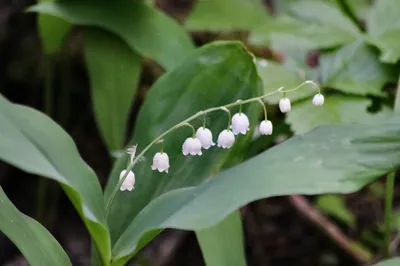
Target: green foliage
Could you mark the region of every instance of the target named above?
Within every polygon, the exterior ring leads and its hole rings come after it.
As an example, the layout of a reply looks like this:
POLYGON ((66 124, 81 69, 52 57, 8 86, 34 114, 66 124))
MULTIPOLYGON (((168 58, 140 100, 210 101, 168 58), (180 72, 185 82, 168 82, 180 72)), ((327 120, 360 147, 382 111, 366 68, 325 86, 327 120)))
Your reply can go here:
POLYGON ((155 60, 167 69, 172 69, 185 59, 193 51, 193 44, 189 37, 179 25, 173 20, 162 13, 147 5, 138 1, 107 1, 87 0, 85 1, 73 1, 51 2, 42 3, 32 7, 28 10, 55 16, 65 20, 72 24, 91 26, 95 26, 110 31, 118 36, 128 44, 130 48, 141 55, 155 60))
POLYGON ((113 257, 122 261, 134 251, 143 233, 153 229, 170 227, 191 230, 197 230, 214 225, 239 207, 257 199, 282 195, 301 194, 348 193, 357 190, 381 176, 399 166, 400 130, 400 118, 387 118, 377 122, 373 125, 349 125, 321 127, 305 135, 295 137, 239 165, 217 175, 196 187, 177 189, 166 193, 151 202, 130 224, 113 248, 113 257), (241 191, 232 197, 232 191, 241 191))
POLYGON ((323 107, 317 107, 311 104, 311 99, 308 99, 293 105, 292 110, 286 117, 286 122, 290 124, 293 131, 297 134, 302 134, 309 131, 314 128, 321 125, 336 124, 367 123, 374 124, 377 120, 382 118, 391 114, 390 110, 385 108, 382 112, 375 114, 368 113, 367 109, 371 104, 369 99, 360 97, 335 95, 326 97, 323 107))
POLYGON ((195 31, 221 31, 244 30, 250 30, 260 25, 268 19, 268 15, 266 7, 263 5, 262 0, 248 0, 244 1, 240 0, 220 0, 216 1, 212 0, 198 0, 195 6, 185 23, 186 28, 195 31))
POLYGON ((216 226, 197 231, 196 235, 199 243, 207 266, 245 266, 246 264, 244 249, 242 223, 239 211, 236 211, 222 221, 216 226))
POLYGON ((368 31, 369 36, 368 40, 375 45, 382 51, 381 60, 388 63, 395 63, 399 60, 400 56, 400 46, 399 42, 400 24, 398 17, 400 10, 400 2, 396 0, 384 0, 382 1, 375 1, 374 7, 371 9, 370 14, 367 21, 368 31))
POLYGON ((375 266, 395 266, 399 265, 400 261, 400 258, 392 258, 394 259, 390 259, 379 263, 374 265, 375 266))
POLYGON ((94 242, 101 253, 104 261, 110 260, 110 249, 109 234, 107 228, 101 188, 99 183, 95 174, 80 157, 75 145, 70 137, 55 123, 51 119, 39 112, 33 109, 8 102, 4 97, 0 95, 0 134, 2 137, 0 139, 0 159, 21 169, 27 172, 47 177, 59 182, 81 217, 90 233, 93 238, 94 242))
POLYGON ((360 95, 365 95, 369 94, 374 95, 382 95, 382 86, 389 80, 393 80, 389 69, 380 63, 377 56, 375 54, 363 41, 359 40, 343 47, 335 52, 323 54, 320 59, 320 75, 323 86, 334 88, 343 92, 360 95))
POLYGON ((344 199, 338 195, 323 195, 318 197, 316 204, 316 206, 320 209, 325 213, 334 217, 347 224, 351 226, 355 226, 356 224, 356 219, 353 213, 350 212, 347 208, 344 199))
MULTIPOLYGON (((262 87, 251 57, 241 44, 234 42, 218 42, 203 47, 199 50, 173 71, 167 73, 158 80, 150 90, 138 116, 131 144, 138 144, 142 149, 160 134, 179 122, 201 110, 256 96, 261 94, 262 87)), ((223 163, 228 159, 229 151, 215 148, 205 151, 201 157, 183 156, 181 148, 184 140, 191 135, 190 129, 182 128, 167 136, 164 142, 164 151, 168 153, 171 167, 168 174, 152 171, 150 165, 152 155, 159 151, 160 147, 152 147, 146 156, 146 163, 138 163, 134 169, 137 180, 134 193, 118 193, 109 216, 109 224, 113 242, 116 242, 128 226, 150 201, 169 191, 184 187, 190 187, 198 185, 204 181, 213 173, 218 172, 223 163)), ((227 115, 222 111, 210 114, 207 118, 210 130, 214 133, 214 137, 227 126, 227 115)), ((108 198, 117 181, 120 171, 126 168, 127 156, 123 156, 117 162, 111 174, 105 193, 108 198)), ((259 105, 245 105, 243 111, 249 115, 250 121, 254 124, 258 115, 259 105)), ((239 147, 249 143, 250 135, 237 137, 235 145, 239 147)), ((195 127, 201 126, 203 122, 202 118, 194 122, 195 127)), ((134 252, 135 246, 128 246, 124 247, 134 252)))
MULTIPOLYGON (((46 54, 51 54, 55 53, 59 51, 71 27, 69 23, 58 18, 49 15, 43 14, 38 15, 38 29, 42 42, 43 48, 46 54)), ((39 3, 49 2, 53 2, 53 0, 38 0, 39 3)))
POLYGON ((18 210, 7 197, 0 186, 0 230, 16 245, 27 260, 32 266, 54 265, 67 266, 72 265, 68 257, 60 245, 44 227, 36 221, 20 212, 18 210))
POLYGON ((85 55, 91 84, 92 102, 97 123, 109 150, 114 151, 122 148, 124 143, 128 116, 133 102, 141 70, 141 58, 134 52, 119 38, 112 34, 96 29, 85 29, 85 55))

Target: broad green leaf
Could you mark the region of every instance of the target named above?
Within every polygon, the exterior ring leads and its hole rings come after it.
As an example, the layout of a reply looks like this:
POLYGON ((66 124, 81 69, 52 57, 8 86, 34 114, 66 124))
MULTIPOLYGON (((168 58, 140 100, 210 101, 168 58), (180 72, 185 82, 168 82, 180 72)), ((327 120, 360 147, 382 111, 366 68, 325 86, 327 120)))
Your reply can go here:
POLYGON ((306 0, 297 2, 291 6, 291 12, 297 17, 303 20, 315 23, 319 23, 330 26, 336 29, 340 29, 351 36, 357 36, 360 32, 359 30, 347 16, 343 14, 339 8, 332 4, 316 0, 306 0))
POLYGON ((67 255, 55 238, 38 222, 20 212, 7 197, 0 186, 0 231, 6 235, 18 248, 24 256, 31 266, 56 265, 65 266, 72 265, 67 255))
MULTIPOLYGON (((51 16, 44 14, 39 14, 38 19, 38 29, 42 42, 43 47, 46 54, 51 54, 55 53, 59 51, 71 27, 69 23, 61 19, 51 16)), ((49 2, 53 2, 55 0, 38 0, 39 3, 49 2)))
MULTIPOLYGON (((286 68, 284 66, 274 62, 262 59, 258 59, 256 63, 258 73, 261 78, 263 82, 265 94, 274 92, 281 87, 288 89, 294 88, 306 80, 302 78, 303 74, 302 72, 297 73, 286 68)), ((311 88, 304 87, 300 89, 289 94, 288 96, 291 100, 293 102, 309 97, 311 95, 315 94, 315 91, 311 88)), ((282 96, 281 94, 277 94, 272 96, 265 99, 265 101, 269 103, 274 104, 278 103, 282 96)))
POLYGON ((393 259, 386 260, 377 264, 373 265, 376 266, 396 266, 400 265, 400 258, 391 258, 393 259))
MULTIPOLYGON (((262 85, 253 62, 252 57, 244 47, 238 42, 216 42, 199 49, 177 68, 161 77, 149 91, 145 101, 138 115, 131 144, 138 144, 138 153, 143 149, 154 139, 172 126, 202 110, 234 102, 239 99, 246 99, 262 94, 262 85)), ((164 141, 164 151, 168 153, 171 167, 168 174, 150 170, 153 155, 160 150, 160 146, 151 148, 145 155, 145 161, 137 164, 134 169, 136 177, 135 191, 131 193, 126 193, 119 192, 116 197, 108 219, 113 242, 117 240, 129 224, 135 217, 151 200, 168 191, 184 187, 197 185, 207 178, 212 173, 218 171, 228 156, 234 149, 228 151, 216 148, 205 150, 203 156, 183 156, 181 148, 185 139, 191 135, 191 130, 187 128, 181 128, 168 135, 164 141)), ((226 128, 228 120, 226 112, 217 111, 207 116, 208 126, 213 133, 215 142, 219 133, 226 128)), ((126 168, 127 156, 123 156, 117 162, 110 177, 105 194, 107 199, 114 188, 118 177, 121 170, 126 168)), ((243 109, 254 125, 258 117, 259 104, 244 105, 243 109)), ((237 147, 250 141, 251 134, 236 137, 237 147)), ((197 128, 203 124, 203 116, 191 123, 197 128)), ((234 108, 231 112, 237 112, 239 108, 234 108)))
POLYGON ((352 1, 347 1, 347 5, 348 4, 351 11, 358 19, 365 20, 369 17, 369 13, 371 9, 371 1, 367 0, 350 0, 352 1))
POLYGON ((141 58, 124 43, 121 39, 114 35, 97 29, 87 29, 84 31, 85 35, 84 49, 91 85, 92 102, 97 123, 107 146, 110 151, 114 151, 122 148, 125 140, 126 128, 127 121, 131 106, 133 102, 141 69, 141 58))
POLYGON ((386 109, 376 114, 368 113, 367 108, 372 104, 370 100, 362 97, 344 96, 336 95, 338 96, 331 96, 325 97, 325 102, 323 106, 319 107, 312 105, 312 98, 297 103, 292 106, 292 111, 288 113, 286 120, 287 123, 291 125, 292 130, 297 134, 302 134, 309 131, 314 128, 321 125, 334 124, 363 123, 375 123, 377 120, 389 115, 390 111, 386 109))
POLYGON ((106 222, 103 197, 100 185, 95 174, 81 158, 73 141, 64 130, 48 117, 41 113, 31 108, 11 103, 0 95, 0 148, 0 159, 21 169, 29 173, 40 175, 54 180, 60 183, 62 187, 83 220, 93 239, 97 247, 101 252, 104 261, 109 261, 110 257, 110 242, 106 222))
POLYGON ((212 226, 219 222, 241 206, 258 199, 276 196, 296 194, 303 194, 350 193, 358 190, 378 177, 392 171, 400 166, 400 118, 392 117, 378 120, 372 125, 361 125, 363 124, 319 127, 311 132, 301 136, 296 136, 239 165, 221 173, 194 187, 174 190, 164 194, 151 202, 131 223, 113 248, 113 258, 125 261, 134 250, 141 237, 145 232, 159 228, 178 228, 188 230, 198 230, 212 226))
POLYGON ((392 79, 391 70, 386 66, 382 65, 379 61, 377 56, 361 39, 334 52, 323 54, 320 59, 320 66, 319 73, 323 86, 330 87, 350 94, 365 95, 369 94, 378 96, 383 95, 382 88, 385 83, 392 79))
POLYGON ((310 49, 328 48, 349 43, 355 40, 360 33, 357 27, 343 14, 339 8, 332 4, 319 1, 293 1, 289 9, 293 17, 286 15, 281 15, 276 18, 268 20, 264 24, 252 31, 249 39, 251 43, 258 45, 266 45, 273 42, 273 39, 278 38, 282 35, 289 35, 295 43, 299 43, 306 48, 310 49))
POLYGON ((315 205, 325 213, 334 217, 347 224, 351 226, 355 226, 356 224, 356 219, 353 213, 348 209, 344 200, 340 195, 322 195, 318 197, 315 205))
POLYGON ((38 12, 55 16, 63 19, 73 24, 100 27, 117 35, 122 39, 134 50, 144 56, 155 60, 167 69, 171 69, 178 65, 186 57, 192 52, 194 47, 191 40, 182 27, 178 25, 175 21, 159 11, 139 1, 107 1, 88 0, 84 1, 68 1, 39 4, 30 8, 30 11, 38 12))
POLYGON ((198 0, 185 23, 186 28, 193 31, 221 31, 244 30, 249 30, 254 28, 266 21, 269 17, 267 8, 263 5, 262 0, 217 0, 219 1, 211 0, 198 0))
POLYGON ((400 22, 398 18, 398 14, 400 13, 400 2, 396 0, 384 0, 380 1, 375 1, 372 9, 371 9, 369 18, 367 21, 367 27, 369 36, 368 40, 375 45, 382 51, 381 60, 388 63, 394 63, 398 61, 400 57, 400 47, 399 43, 400 39, 399 35, 400 31, 400 22))
POLYGON ((239 211, 236 211, 215 226, 195 232, 202 251, 203 257, 207 266, 246 266, 245 254, 244 253, 243 231, 241 217, 239 211))

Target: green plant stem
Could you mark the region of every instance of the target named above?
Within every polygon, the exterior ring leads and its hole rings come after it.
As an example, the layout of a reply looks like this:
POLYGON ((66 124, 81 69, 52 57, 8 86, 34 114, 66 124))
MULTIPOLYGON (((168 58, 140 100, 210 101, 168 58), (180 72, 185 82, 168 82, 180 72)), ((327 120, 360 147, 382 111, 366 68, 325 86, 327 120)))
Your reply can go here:
MULTIPOLYGON (((49 116, 51 116, 52 110, 52 103, 53 95, 52 82, 53 78, 52 67, 52 58, 46 56, 45 67, 45 74, 44 97, 44 112, 49 116)), ((36 203, 36 219, 41 222, 45 224, 45 213, 44 209, 45 201, 49 183, 45 178, 40 178, 38 181, 37 191, 36 192, 37 196, 36 203)))
MULTIPOLYGON (((385 191, 386 189, 385 196, 385 236, 384 240, 385 244, 385 258, 391 258, 390 245, 392 229, 393 198, 395 181, 396 172, 392 172, 387 175, 386 184, 385 191)), ((400 75, 399 77, 396 93, 394 105, 394 112, 393 110, 394 115, 400 114, 400 75)))
POLYGON ((292 89, 286 90, 282 87, 275 91, 264 95, 244 100, 236 101, 236 102, 221 106, 211 108, 206 110, 200 111, 197 113, 177 124, 166 131, 159 136, 143 149, 141 153, 129 164, 123 177, 122 177, 114 188, 107 202, 106 207, 106 215, 108 216, 113 202, 116 195, 121 185, 122 185, 128 174, 133 168, 138 161, 150 148, 160 140, 170 133, 177 129, 181 127, 190 125, 189 122, 199 117, 215 111, 222 110, 226 111, 226 109, 240 105, 250 103, 261 100, 264 98, 280 93, 286 93, 295 91, 305 85, 310 84, 310 81, 306 81, 296 87, 292 89))
POLYGON ((390 247, 392 228, 392 206, 394 190, 395 178, 395 172, 392 172, 387 175, 386 185, 385 202, 385 251, 385 255, 386 259, 391 257, 390 247))

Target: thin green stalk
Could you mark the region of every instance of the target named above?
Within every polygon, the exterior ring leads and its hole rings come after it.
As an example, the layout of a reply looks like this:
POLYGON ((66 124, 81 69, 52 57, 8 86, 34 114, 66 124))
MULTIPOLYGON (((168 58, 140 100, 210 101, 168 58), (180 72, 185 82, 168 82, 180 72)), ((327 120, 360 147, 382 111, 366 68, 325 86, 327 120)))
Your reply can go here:
MULTIPOLYGON (((52 59, 47 56, 45 64, 45 74, 44 97, 44 111, 47 115, 51 116, 52 112, 52 103, 53 95, 52 82, 53 78, 52 65, 52 59)), ((49 183, 45 178, 39 178, 38 184, 36 196, 37 196, 36 203, 36 219, 41 222, 45 224, 45 213, 44 206, 49 183)))
MULTIPOLYGON (((386 183, 385 204, 385 222, 384 220, 385 228, 385 235, 384 239, 385 245, 385 258, 391 258, 390 246, 392 230, 393 199, 395 180, 396 172, 392 172, 387 175, 386 183)), ((393 113, 396 115, 400 114, 400 76, 399 76, 394 105, 394 109, 393 113)))
POLYGON ((392 206, 394 190, 395 178, 395 172, 392 172, 387 175, 386 185, 385 202, 385 241, 384 239, 385 245, 385 255, 386 259, 391 257, 390 247, 392 228, 392 206))
MULTIPOLYGON (((138 161, 152 146, 162 139, 167 135, 177 129, 183 126, 192 126, 188 123, 199 117, 215 111, 221 110, 231 112, 227 109, 229 108, 244 104, 250 103, 261 100, 264 98, 280 93, 286 93, 295 91, 305 85, 310 84, 310 81, 306 81, 296 87, 292 89, 286 90, 282 87, 275 91, 261 96, 255 97, 249 99, 237 101, 236 102, 221 106, 211 108, 206 110, 200 111, 197 113, 177 124, 166 131, 159 136, 143 149, 141 153, 130 163, 126 170, 125 174, 119 181, 114 188, 110 196, 106 205, 106 215, 108 216, 111 206, 118 191, 121 186, 125 180, 128 174, 133 168, 138 161)), ((312 81, 311 83, 315 85, 312 81)))

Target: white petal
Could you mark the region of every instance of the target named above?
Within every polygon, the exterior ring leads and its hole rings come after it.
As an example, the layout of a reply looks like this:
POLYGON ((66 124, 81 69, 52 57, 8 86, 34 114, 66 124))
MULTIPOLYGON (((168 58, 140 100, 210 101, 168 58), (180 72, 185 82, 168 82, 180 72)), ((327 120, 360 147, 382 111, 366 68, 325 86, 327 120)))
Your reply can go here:
POLYGON ((271 135, 273 131, 273 126, 271 122, 272 121, 266 120, 265 120, 261 122, 259 129, 261 134, 266 135, 271 135))
POLYGON ((291 109, 291 103, 289 99, 287 98, 282 98, 279 102, 279 106, 280 110, 282 113, 286 113, 290 111, 291 109))
POLYGON ((212 139, 212 132, 208 129, 203 127, 199 127, 196 133, 196 138, 200 140, 201 145, 204 149, 208 149, 215 144, 212 139))
POLYGON ((232 118, 232 123, 231 127, 232 131, 235 135, 240 134, 238 133, 244 134, 248 131, 250 123, 248 117, 243 113, 236 113, 232 118))
POLYGON ((324 103, 324 97, 323 95, 318 93, 319 94, 314 95, 312 102, 315 106, 322 106, 324 103))
MULTIPOLYGON (((129 171, 129 172, 123 183, 120 188, 121 191, 127 190, 131 191, 133 189, 135 182, 135 174, 131 171, 129 171)), ((119 180, 121 180, 124 176, 126 172, 126 170, 122 170, 120 174, 119 180)))

